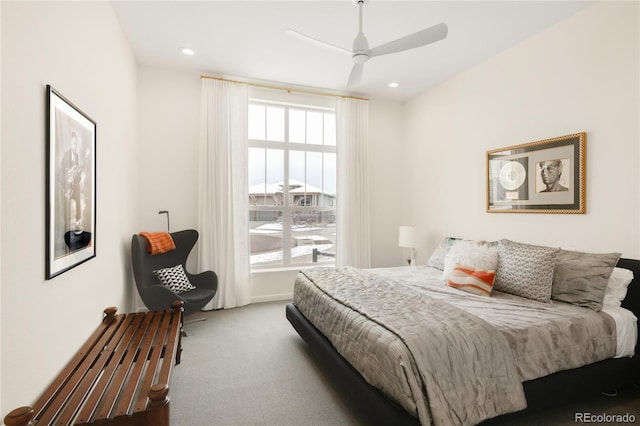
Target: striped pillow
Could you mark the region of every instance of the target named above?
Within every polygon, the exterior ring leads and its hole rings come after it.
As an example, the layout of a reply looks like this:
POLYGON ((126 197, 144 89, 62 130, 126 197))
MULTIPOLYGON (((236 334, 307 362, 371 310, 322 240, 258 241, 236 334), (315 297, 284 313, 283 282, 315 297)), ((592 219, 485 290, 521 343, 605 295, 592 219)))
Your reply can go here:
POLYGON ((447 281, 448 286, 467 292, 482 296, 490 296, 493 286, 495 278, 495 271, 490 271, 466 267, 456 263, 447 281))

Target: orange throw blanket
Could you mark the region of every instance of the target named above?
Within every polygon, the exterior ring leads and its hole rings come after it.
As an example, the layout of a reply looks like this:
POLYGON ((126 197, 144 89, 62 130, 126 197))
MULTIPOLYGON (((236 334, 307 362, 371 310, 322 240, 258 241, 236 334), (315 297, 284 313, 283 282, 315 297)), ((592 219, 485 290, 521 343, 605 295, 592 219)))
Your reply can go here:
POLYGON ((171 236, 168 232, 140 232, 139 235, 147 239, 147 248, 148 252, 152 255, 156 255, 168 252, 176 248, 175 244, 171 236))

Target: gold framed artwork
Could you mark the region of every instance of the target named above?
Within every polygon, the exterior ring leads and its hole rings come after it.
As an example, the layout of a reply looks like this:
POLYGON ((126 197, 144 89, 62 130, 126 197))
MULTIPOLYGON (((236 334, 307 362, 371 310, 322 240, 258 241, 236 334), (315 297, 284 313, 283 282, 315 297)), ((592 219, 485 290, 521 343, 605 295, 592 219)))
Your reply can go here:
POLYGON ((487 187, 487 198, 486 211, 490 213, 537 213, 586 214, 586 132, 572 134, 493 150, 486 152, 487 187))

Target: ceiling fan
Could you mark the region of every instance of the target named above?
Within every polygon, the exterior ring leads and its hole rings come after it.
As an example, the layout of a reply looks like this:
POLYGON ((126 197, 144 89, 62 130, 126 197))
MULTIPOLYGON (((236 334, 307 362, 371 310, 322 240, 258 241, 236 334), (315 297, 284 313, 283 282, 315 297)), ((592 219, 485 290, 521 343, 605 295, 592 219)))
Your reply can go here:
POLYGON ((352 50, 333 45, 306 35, 292 29, 287 29, 286 33, 290 35, 325 48, 336 50, 351 55, 354 62, 347 84, 348 87, 355 85, 361 80, 365 62, 374 57, 394 53, 400 52, 419 47, 444 39, 447 35, 448 29, 446 23, 441 23, 409 35, 369 49, 368 41, 363 32, 362 19, 362 6, 370 1, 368 0, 352 0, 352 4, 359 6, 359 31, 353 42, 353 46, 352 50))

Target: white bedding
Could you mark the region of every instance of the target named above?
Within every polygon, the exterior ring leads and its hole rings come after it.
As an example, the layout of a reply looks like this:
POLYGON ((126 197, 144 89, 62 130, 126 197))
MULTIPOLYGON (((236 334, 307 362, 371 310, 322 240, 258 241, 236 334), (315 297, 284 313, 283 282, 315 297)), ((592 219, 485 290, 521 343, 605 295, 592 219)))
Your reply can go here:
POLYGON ((637 340, 637 319, 633 313, 625 308, 607 305, 603 305, 602 311, 608 314, 614 319, 616 326, 616 353, 615 358, 630 357, 634 356, 635 347, 637 340))

